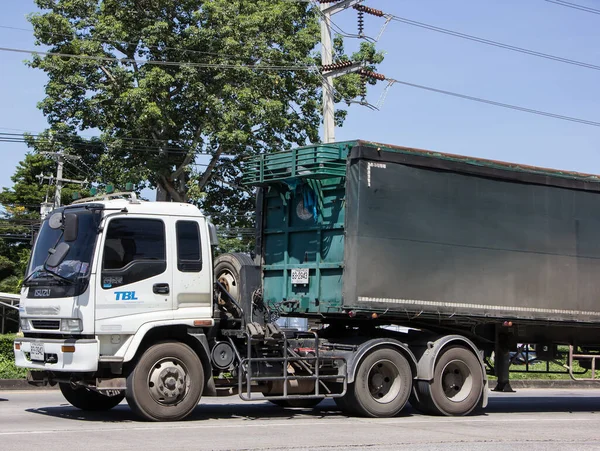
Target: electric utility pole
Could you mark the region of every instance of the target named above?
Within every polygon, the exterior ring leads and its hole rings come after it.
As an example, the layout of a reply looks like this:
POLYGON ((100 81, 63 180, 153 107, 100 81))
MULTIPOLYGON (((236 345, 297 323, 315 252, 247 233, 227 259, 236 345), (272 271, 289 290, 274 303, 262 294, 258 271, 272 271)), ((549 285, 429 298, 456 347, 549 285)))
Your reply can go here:
POLYGON ((54 202, 54 208, 61 207, 61 198, 62 188, 64 183, 70 183, 84 185, 88 183, 87 179, 83 181, 63 178, 63 173, 64 163, 68 160, 74 161, 80 159, 80 156, 69 155, 62 152, 39 152, 42 154, 50 156, 57 161, 57 170, 56 177, 52 176, 45 176, 41 174, 37 176, 41 181, 45 180, 49 180, 50 183, 55 182, 56 184, 54 202))
POLYGON ((323 124, 324 132, 323 143, 330 143, 335 141, 334 91, 333 78, 355 72, 360 73, 363 80, 364 91, 363 98, 366 94, 366 77, 373 77, 377 79, 383 76, 364 70, 364 63, 345 62, 333 63, 333 50, 331 26, 331 16, 352 7, 359 12, 359 37, 364 37, 362 15, 366 13, 379 16, 384 16, 381 11, 359 5, 365 0, 318 0, 320 4, 321 18, 321 44, 323 87, 323 124))

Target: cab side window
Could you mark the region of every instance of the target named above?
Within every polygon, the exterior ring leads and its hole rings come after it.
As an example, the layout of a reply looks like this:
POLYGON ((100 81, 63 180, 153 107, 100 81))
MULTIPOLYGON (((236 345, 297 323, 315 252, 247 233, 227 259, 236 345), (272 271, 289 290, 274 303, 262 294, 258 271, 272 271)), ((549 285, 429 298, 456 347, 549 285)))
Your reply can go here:
POLYGON ((166 270, 165 226, 162 220, 134 218, 117 218, 109 222, 103 252, 102 270, 103 288, 112 288, 146 279, 160 274, 166 270))
POLYGON ((202 270, 201 247, 200 236, 198 223, 193 221, 177 221, 176 225, 177 245, 177 262, 178 270, 182 272, 198 272, 202 270))

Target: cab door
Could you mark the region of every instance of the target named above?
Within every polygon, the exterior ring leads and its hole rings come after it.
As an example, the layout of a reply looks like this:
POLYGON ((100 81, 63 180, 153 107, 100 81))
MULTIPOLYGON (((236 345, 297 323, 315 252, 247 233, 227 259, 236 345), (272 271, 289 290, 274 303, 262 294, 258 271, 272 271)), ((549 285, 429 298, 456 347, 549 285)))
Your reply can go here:
POLYGON ((172 293, 172 272, 167 243, 169 242, 170 218, 159 218, 140 215, 129 215, 112 217, 105 226, 98 267, 99 275, 96 290, 96 310, 97 332, 135 332, 142 322, 172 319, 173 298, 172 293))
POLYGON ((176 245, 172 247, 174 265, 173 270, 174 275, 173 288, 174 319, 180 319, 186 318, 203 319, 212 318, 212 272, 210 246, 205 218, 173 218, 176 245))

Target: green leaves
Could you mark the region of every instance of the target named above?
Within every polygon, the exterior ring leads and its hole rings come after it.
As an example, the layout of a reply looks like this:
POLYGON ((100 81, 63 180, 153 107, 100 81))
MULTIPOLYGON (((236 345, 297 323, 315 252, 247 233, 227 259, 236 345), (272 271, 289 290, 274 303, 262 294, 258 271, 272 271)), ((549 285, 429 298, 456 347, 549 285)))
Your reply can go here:
MULTIPOLYGON (((65 128, 72 134, 84 130, 101 130, 101 141, 95 148, 94 167, 116 179, 115 169, 145 177, 152 186, 158 187, 163 200, 185 201, 192 185, 198 183, 196 191, 207 194, 197 201, 206 210, 216 209, 214 202, 221 202, 223 211, 234 211, 247 201, 234 187, 241 158, 250 155, 287 149, 319 140, 318 133, 321 120, 321 78, 313 71, 299 69, 317 64, 320 33, 318 17, 310 3, 279 0, 144 0, 36 0, 41 12, 30 16, 39 43, 50 46, 50 51, 115 59, 99 61, 51 56, 32 58, 30 65, 47 73, 46 97, 39 104, 53 129, 65 128), (208 173, 189 172, 195 161, 208 161, 208 173), (233 161, 223 162, 221 154, 233 155, 233 161), (224 190, 235 195, 218 196, 224 190), (162 64, 147 64, 148 59, 162 64)), ((354 74, 336 79, 336 89, 341 92, 340 101, 360 94, 361 79, 354 74)), ((363 45, 355 57, 361 61, 380 62, 382 58, 371 45, 363 45)), ((336 60, 348 59, 337 40, 336 60)), ((345 112, 340 109, 337 114, 338 125, 342 124, 345 112)))

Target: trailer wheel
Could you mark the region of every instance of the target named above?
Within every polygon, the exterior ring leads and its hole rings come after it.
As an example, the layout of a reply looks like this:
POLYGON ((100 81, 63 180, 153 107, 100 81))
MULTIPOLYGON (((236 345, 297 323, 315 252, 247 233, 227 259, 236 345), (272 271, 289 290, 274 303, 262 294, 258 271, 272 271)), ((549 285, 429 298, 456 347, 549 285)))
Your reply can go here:
POLYGON ((144 352, 134 369, 127 378, 126 398, 129 405, 136 414, 148 420, 155 421, 174 421, 182 419, 191 413, 198 404, 201 396, 204 384, 204 373, 201 362, 196 353, 187 345, 177 342, 162 342, 154 345, 144 352))
POLYGON ((441 354, 434 367, 434 378, 432 382, 418 381, 419 396, 422 404, 420 410, 430 413, 449 416, 460 416, 469 414, 480 404, 483 388, 483 374, 480 362, 472 352, 464 347, 450 347, 441 354))
POLYGON ((389 348, 379 348, 368 354, 360 363, 355 376, 354 384, 349 384, 347 392, 347 399, 339 402, 346 406, 346 410, 362 416, 375 417, 391 417, 397 415, 404 407, 409 397, 412 386, 412 371, 406 358, 396 350, 389 348))
POLYGON ((76 408, 86 411, 104 411, 109 410, 116 406, 124 399, 125 395, 124 393, 110 397, 88 389, 83 387, 73 388, 71 384, 67 383, 59 383, 60 390, 66 400, 76 408))
POLYGON ((323 398, 308 398, 306 399, 298 399, 282 400, 284 399, 276 400, 268 400, 273 404, 280 407, 285 408, 312 408, 316 406, 323 401, 323 398))

